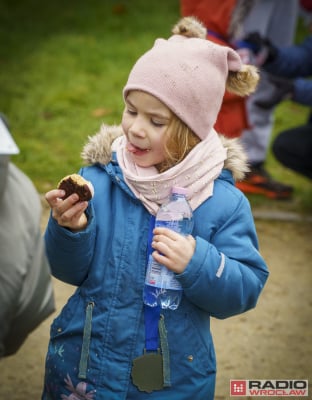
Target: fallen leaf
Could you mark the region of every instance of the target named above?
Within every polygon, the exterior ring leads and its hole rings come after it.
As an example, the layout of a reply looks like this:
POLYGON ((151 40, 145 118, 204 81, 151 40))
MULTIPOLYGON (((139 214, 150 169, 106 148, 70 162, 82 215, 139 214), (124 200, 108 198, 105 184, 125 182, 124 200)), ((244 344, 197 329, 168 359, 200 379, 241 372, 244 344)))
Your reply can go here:
POLYGON ((112 110, 111 109, 101 108, 97 108, 92 111, 92 116, 97 117, 101 117, 112 113, 112 110))

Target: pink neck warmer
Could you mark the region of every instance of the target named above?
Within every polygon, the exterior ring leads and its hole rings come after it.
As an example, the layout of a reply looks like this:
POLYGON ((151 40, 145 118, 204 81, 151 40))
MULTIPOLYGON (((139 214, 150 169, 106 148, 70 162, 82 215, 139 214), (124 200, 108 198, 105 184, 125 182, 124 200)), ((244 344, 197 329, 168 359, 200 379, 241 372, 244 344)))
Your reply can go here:
POLYGON ((226 158, 226 150, 223 146, 216 132, 212 129, 204 140, 195 146, 182 162, 167 170, 165 172, 159 173, 155 167, 143 168, 136 165, 132 160, 130 155, 126 149, 126 136, 121 136, 114 141, 112 149, 117 152, 117 159, 123 173, 126 182, 137 198, 141 200, 143 204, 150 213, 156 215, 160 205, 167 201, 170 195, 172 186, 180 186, 186 188, 188 193, 187 197, 193 210, 194 210, 213 194, 213 189, 214 181, 220 174, 226 158))

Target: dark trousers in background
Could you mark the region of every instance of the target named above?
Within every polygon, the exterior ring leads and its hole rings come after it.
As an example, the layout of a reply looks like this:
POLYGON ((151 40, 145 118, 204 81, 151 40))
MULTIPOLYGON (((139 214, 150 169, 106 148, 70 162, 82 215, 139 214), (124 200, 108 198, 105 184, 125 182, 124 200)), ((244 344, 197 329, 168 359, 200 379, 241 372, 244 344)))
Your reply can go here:
POLYGON ((310 122, 306 125, 297 127, 281 132, 277 137, 273 143, 272 150, 277 160, 287 167, 311 179, 312 179, 312 122, 310 122))

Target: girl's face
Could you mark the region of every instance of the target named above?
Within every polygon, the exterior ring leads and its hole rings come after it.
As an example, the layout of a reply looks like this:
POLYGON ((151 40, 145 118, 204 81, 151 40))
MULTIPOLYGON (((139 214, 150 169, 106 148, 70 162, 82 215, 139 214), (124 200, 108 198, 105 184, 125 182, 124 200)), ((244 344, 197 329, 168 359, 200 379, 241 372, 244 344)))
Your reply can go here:
POLYGON ((138 166, 143 167, 157 166, 166 160, 165 145, 167 136, 166 132, 172 118, 172 113, 163 103, 153 96, 145 92, 135 90, 129 92, 125 102, 126 104, 122 118, 122 126, 128 142, 127 149, 133 160, 138 166))

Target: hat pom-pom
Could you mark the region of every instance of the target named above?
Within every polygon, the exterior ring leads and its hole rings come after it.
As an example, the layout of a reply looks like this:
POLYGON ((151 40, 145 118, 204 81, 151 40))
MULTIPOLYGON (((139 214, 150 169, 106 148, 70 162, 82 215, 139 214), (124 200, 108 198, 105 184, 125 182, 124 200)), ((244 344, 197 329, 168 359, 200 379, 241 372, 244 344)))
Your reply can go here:
POLYGON ((198 38, 205 39, 206 37, 207 32, 205 27, 197 18, 193 17, 184 17, 173 27, 172 32, 173 34, 178 35, 179 35, 191 38, 198 38))
POLYGON ((258 71, 256 67, 251 65, 243 65, 242 69, 238 71, 229 71, 229 73, 226 84, 226 89, 230 92, 237 95, 241 96, 245 96, 250 94, 255 91, 259 81, 259 75, 258 71))

